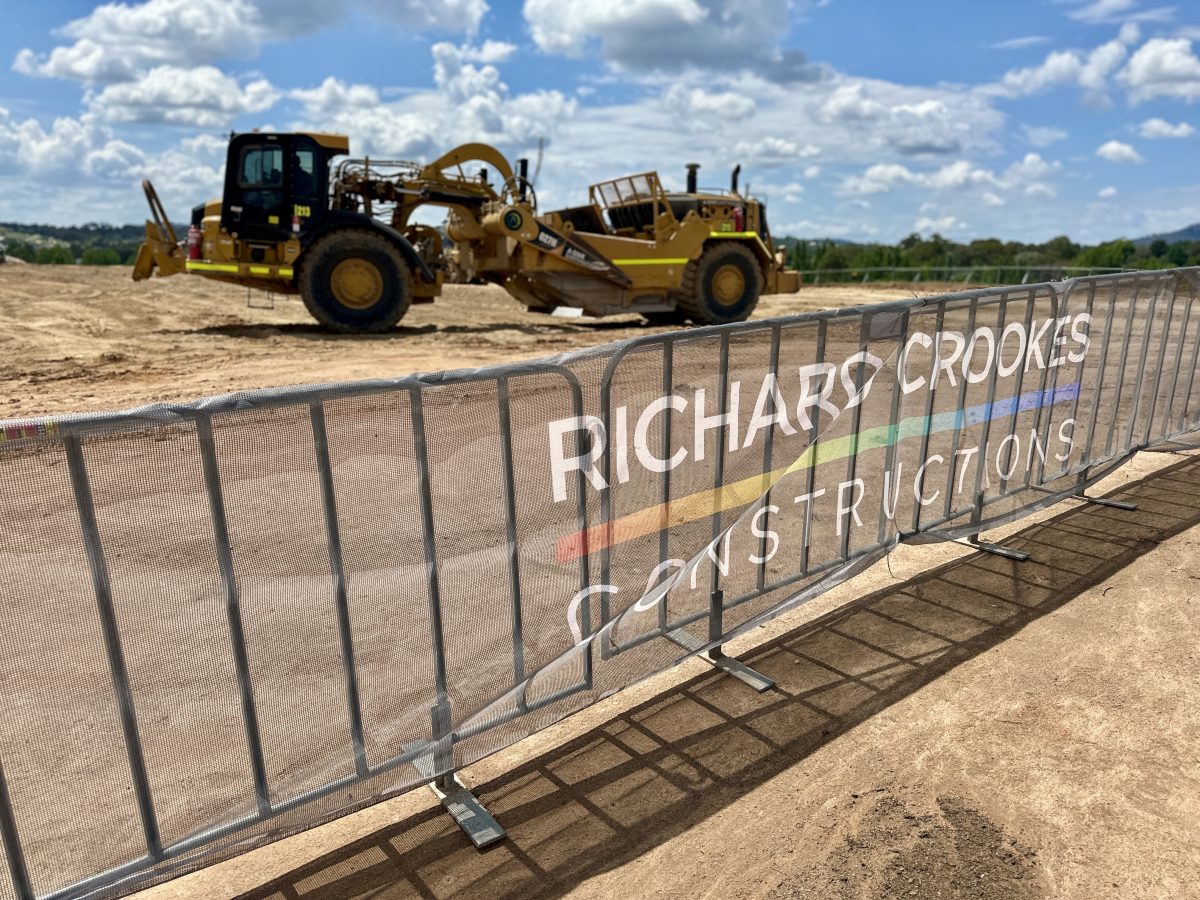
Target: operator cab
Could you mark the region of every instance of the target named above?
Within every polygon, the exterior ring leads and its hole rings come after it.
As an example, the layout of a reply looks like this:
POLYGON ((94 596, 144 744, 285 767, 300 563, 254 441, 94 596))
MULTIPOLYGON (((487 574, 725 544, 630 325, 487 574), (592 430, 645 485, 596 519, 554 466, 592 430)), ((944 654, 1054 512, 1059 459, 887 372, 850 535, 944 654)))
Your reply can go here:
MULTIPOLYGON (((330 163, 333 158, 348 152, 348 140, 345 136, 317 133, 277 134, 247 133, 233 136, 229 144, 221 218, 222 230, 250 242, 277 243, 299 236, 311 222, 316 223, 328 212, 330 163)), ((203 218, 203 206, 193 210, 193 224, 200 225, 197 216, 203 218)))

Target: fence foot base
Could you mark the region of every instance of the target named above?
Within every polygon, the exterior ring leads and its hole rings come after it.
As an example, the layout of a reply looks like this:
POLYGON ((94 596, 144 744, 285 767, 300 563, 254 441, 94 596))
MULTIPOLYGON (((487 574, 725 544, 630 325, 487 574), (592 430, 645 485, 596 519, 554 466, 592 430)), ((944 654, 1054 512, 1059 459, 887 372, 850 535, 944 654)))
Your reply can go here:
MULTIPOLYGON (((1092 497, 1082 493, 1066 495, 1066 499, 1073 499, 1096 505, 1128 511, 1135 511, 1139 508, 1133 503, 1105 498, 1092 497)), ((1048 493, 1052 493, 1050 490, 1036 487, 1033 489, 1048 493)))
MULTIPOLYGON (((471 791, 463 785, 455 772, 430 781, 429 787, 446 811, 471 841, 477 849, 482 849, 507 837, 505 830, 471 791)), ((412 763, 424 778, 432 778, 434 770, 433 757, 432 753, 417 757, 412 763)))
POLYGON ((431 789, 443 807, 467 836, 477 849, 482 849, 505 838, 507 833, 474 794, 461 783, 455 774, 430 783, 431 789))
POLYGON ((959 539, 954 542, 983 552, 1018 561, 1028 561, 1031 557, 1028 552, 1005 547, 1000 545, 980 540, 976 537, 959 539))
POLYGON ((1081 494, 1072 496, 1076 499, 1092 504, 1128 511, 1136 511, 1138 508, 1136 504, 1124 501, 1114 500, 1106 498, 1098 498, 1081 494))
MULTIPOLYGON (((775 682, 770 678, 760 673, 736 659, 725 655, 717 648, 698 654, 699 658, 744 683, 758 692, 762 693, 775 687, 775 682)), ((695 650, 704 644, 682 628, 666 634, 668 639, 687 650, 695 650)))

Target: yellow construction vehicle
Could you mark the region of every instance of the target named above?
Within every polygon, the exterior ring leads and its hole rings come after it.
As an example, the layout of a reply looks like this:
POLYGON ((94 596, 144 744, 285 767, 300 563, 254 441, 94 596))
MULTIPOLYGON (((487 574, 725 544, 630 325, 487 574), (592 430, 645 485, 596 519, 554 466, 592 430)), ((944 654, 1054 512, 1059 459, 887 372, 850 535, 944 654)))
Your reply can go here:
POLYGON ((230 138, 223 198, 194 208, 186 242, 180 243, 150 182, 142 183, 152 212, 133 272, 134 279, 188 273, 279 293, 299 294, 316 320, 337 331, 381 331, 392 327, 414 303, 433 302, 450 269, 439 230, 413 221, 414 212, 430 205, 447 209, 446 233, 455 245, 453 265, 486 282, 498 284, 531 309, 549 312, 564 306, 595 317, 632 312, 658 322, 724 323, 748 318, 762 294, 798 290, 799 273, 786 270, 768 231, 764 204, 739 192, 737 168, 729 191, 697 191, 697 165, 689 164, 686 192, 667 192, 653 172, 592 184, 586 205, 540 213, 524 159, 515 173, 497 149, 483 144, 464 144, 427 165, 365 159, 334 160, 349 153, 347 137, 316 133, 247 133, 230 138))

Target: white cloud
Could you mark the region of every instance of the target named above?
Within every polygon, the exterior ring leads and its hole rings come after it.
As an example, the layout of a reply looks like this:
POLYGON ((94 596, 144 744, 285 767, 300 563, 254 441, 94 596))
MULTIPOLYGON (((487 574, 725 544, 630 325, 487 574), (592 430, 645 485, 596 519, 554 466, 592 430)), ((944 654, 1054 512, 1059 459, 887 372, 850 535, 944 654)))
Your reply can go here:
POLYGON ((1060 50, 1049 53, 1040 65, 1008 71, 998 83, 981 88, 985 93, 1014 98, 1035 94, 1057 86, 1078 86, 1093 95, 1101 95, 1106 88, 1109 77, 1118 70, 1129 54, 1123 39, 1119 38, 1102 44, 1086 54, 1075 50, 1060 50))
POLYGON ((1140 9, 1140 0, 1094 0, 1068 13, 1069 18, 1089 24, 1102 24, 1122 22, 1128 24, 1140 22, 1164 22, 1174 18, 1175 7, 1158 7, 1144 10, 1140 9))
POLYGON ((817 156, 820 152, 819 148, 811 144, 799 145, 790 140, 772 136, 756 141, 738 142, 734 148, 734 155, 738 158, 754 164, 765 166, 794 165, 803 160, 817 156))
POLYGON ((993 207, 1000 207, 1005 205, 1006 201, 998 195, 992 192, 986 192, 981 195, 981 199, 986 206, 993 207))
POLYGON ((803 174, 806 179, 812 180, 820 176, 822 170, 820 165, 810 165, 805 168, 803 174))
POLYGON ((705 121, 714 118, 735 121, 743 120, 754 114, 756 106, 752 98, 739 92, 706 90, 702 88, 674 85, 668 90, 666 99, 669 105, 677 111, 678 117, 688 122, 705 121))
POLYGON ((1069 135, 1064 129, 1048 126, 1037 126, 1023 125, 1022 127, 1029 143, 1037 147, 1045 147, 1066 139, 1069 135))
POLYGON ((1196 130, 1190 123, 1182 122, 1174 125, 1161 118, 1150 118, 1139 125, 1139 132, 1144 139, 1177 139, 1190 137, 1196 130))
POLYGON ((966 226, 953 215, 949 215, 935 218, 929 217, 918 218, 913 225, 913 231, 921 233, 938 233, 962 229, 966 226))
POLYGON ((505 60, 512 52, 511 45, 494 42, 480 47, 439 42, 431 48, 435 89, 407 92, 394 101, 384 101, 375 87, 327 78, 316 88, 291 91, 290 96, 302 104, 301 116, 295 127, 333 130, 353 136, 355 153, 383 154, 391 158, 420 158, 440 154, 458 143, 477 140, 521 149, 543 137, 551 139, 574 114, 579 102, 556 91, 538 91, 514 95, 503 81, 499 69, 484 60, 505 60))
POLYGON ((882 117, 887 111, 883 104, 867 96, 865 87, 862 82, 842 84, 833 90, 821 107, 823 117, 830 120, 869 120, 882 117))
POLYGON ((1009 39, 996 43, 991 46, 995 49, 1021 49, 1027 47, 1039 45, 1048 42, 1051 38, 1043 35, 1032 35, 1009 39))
POLYGON ((1126 87, 1131 100, 1136 103, 1160 97, 1180 99, 1190 103, 1200 99, 1200 59, 1194 54, 1192 40, 1155 38, 1146 42, 1133 55, 1118 77, 1126 87))
POLYGON ((76 39, 72 45, 56 47, 45 57, 26 49, 19 52, 13 67, 22 74, 96 82, 110 82, 134 79, 140 71, 159 65, 194 66, 220 59, 249 55, 258 47, 257 12, 246 0, 149 0, 141 4, 109 3, 98 6, 87 16, 70 22, 60 30, 64 36, 76 39))
MULTIPOLYGON (((1021 160, 1012 164, 1001 174, 960 159, 933 171, 919 172, 897 163, 872 165, 860 175, 846 177, 839 187, 839 193, 846 196, 882 194, 904 185, 915 185, 938 191, 959 191, 982 188, 1022 191, 1027 194, 1053 194, 1053 189, 1046 180, 1060 168, 1059 164, 1048 162, 1035 153, 1029 153, 1021 160)), ((1000 199, 993 189, 984 195, 1000 199)), ((998 205, 993 201, 986 201, 991 205, 998 205)))
POLYGON ((225 127, 240 115, 263 112, 273 106, 281 94, 264 79, 256 79, 243 85, 211 65, 185 69, 172 66, 158 66, 136 80, 106 86, 99 93, 89 97, 89 107, 102 118, 114 122, 163 123, 182 124, 203 128, 225 127))
MULTIPOLYGON (((487 0, 388 0, 388 3, 362 4, 378 17, 389 19, 408 29, 474 34, 478 29, 489 8, 487 0)), ((477 60, 483 62, 499 62, 500 58, 477 60)), ((490 40, 487 44, 499 44, 490 40)))
POLYGON ((1099 191, 1097 195, 1099 199, 1108 199, 1117 195, 1118 191, 1116 187, 1112 186, 1106 186, 1099 191))
POLYGON ((599 57, 617 68, 634 72, 673 71, 689 68, 736 70, 749 69, 775 81, 788 81, 813 77, 802 53, 781 48, 779 43, 788 30, 792 4, 787 0, 742 0, 734 5, 720 0, 624 0, 620 2, 596 2, 592 0, 525 0, 523 13, 536 46, 546 53, 577 57, 594 50, 599 57))
MULTIPOLYGON (((189 68, 225 60, 255 56, 263 44, 306 34, 337 23, 353 9, 361 9, 374 17, 393 21, 408 30, 475 33, 488 9, 487 0, 395 0, 375 5, 364 0, 146 0, 140 3, 110 2, 99 5, 88 15, 68 22, 58 33, 74 41, 41 55, 26 47, 18 52, 12 68, 25 75, 76 80, 91 84, 134 80, 149 69, 164 65, 189 68)), ((489 40, 481 50, 512 46, 489 40)))
POLYGON ((1128 163, 1139 164, 1144 162, 1144 158, 1130 145, 1116 140, 1110 140, 1096 149, 1096 156, 1114 163, 1128 163))

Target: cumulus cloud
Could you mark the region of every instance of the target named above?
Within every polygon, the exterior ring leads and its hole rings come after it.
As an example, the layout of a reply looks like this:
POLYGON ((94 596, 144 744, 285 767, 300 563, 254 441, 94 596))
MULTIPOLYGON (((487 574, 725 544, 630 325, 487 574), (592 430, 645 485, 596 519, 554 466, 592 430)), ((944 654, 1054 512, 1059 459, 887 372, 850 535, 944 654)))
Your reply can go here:
MULTIPOLYGON (((58 33, 74 41, 42 55, 28 48, 19 51, 12 66, 20 74, 75 80, 91 84, 135 80, 149 69, 164 65, 189 68, 225 60, 253 57, 265 43, 292 38, 336 24, 352 10, 362 10, 375 17, 393 21, 408 30, 474 34, 488 10, 487 0, 398 0, 376 5, 363 0, 146 0, 140 3, 110 2, 98 6, 88 15, 68 22, 58 33)), ((483 46, 499 46, 498 42, 489 42, 483 46)))
POLYGON ((1125 86, 1132 102, 1141 102, 1157 98, 1180 99, 1190 103, 1200 99, 1200 60, 1194 52, 1192 40, 1155 38, 1149 40, 1136 51, 1118 77, 1125 86))
POLYGON ((431 156, 448 150, 454 143, 481 140, 500 145, 520 147, 554 135, 573 114, 579 102, 556 91, 537 91, 515 95, 504 82, 498 68, 490 62, 506 60, 514 50, 511 44, 490 41, 480 46, 439 42, 431 48, 435 89, 409 92, 394 101, 385 101, 373 86, 347 83, 330 76, 316 88, 291 91, 290 96, 303 106, 298 126, 334 130, 354 136, 356 152, 411 158, 431 156))
POLYGON ((1049 53, 1040 65, 1011 70, 1004 75, 998 83, 982 88, 985 93, 1012 98, 1027 96, 1060 86, 1077 86, 1097 97, 1105 90, 1110 76, 1117 71, 1128 56, 1128 48, 1122 39, 1118 38, 1101 45, 1086 54, 1075 50, 1060 50, 1049 53))
POLYGON ((547 53, 577 57, 592 49, 612 66, 633 72, 678 71, 689 67, 720 70, 751 69, 776 82, 810 79, 815 75, 802 52, 782 48, 779 43, 788 30, 792 4, 787 0, 747 0, 734 4, 716 0, 626 0, 607 4, 590 0, 525 0, 523 11, 531 35, 538 48, 547 53))
POLYGON ((1099 191, 1097 195, 1099 199, 1109 199, 1117 195, 1118 191, 1116 187, 1112 186, 1106 186, 1099 191))
POLYGON ((237 116, 265 111, 274 105, 281 94, 264 79, 253 80, 243 85, 211 65, 187 69, 171 66, 157 66, 133 81, 109 85, 89 99, 89 107, 103 118, 113 122, 162 123, 193 125, 202 128, 228 126, 237 116))
MULTIPOLYGON (((1036 153, 1030 153, 1000 173, 964 160, 959 160, 931 171, 917 171, 897 163, 875 164, 859 175, 848 176, 839 187, 839 193, 845 196, 884 194, 900 186, 913 185, 938 191, 959 191, 982 188, 988 188, 1022 192, 1029 195, 1054 193, 1047 180, 1061 167, 1058 163, 1046 161, 1036 153)), ((985 201, 994 206, 996 199, 1004 200, 992 189, 984 195, 994 199, 985 201)))
POLYGON ((1177 139, 1190 137, 1196 130, 1190 123, 1183 122, 1172 124, 1161 118, 1152 118, 1140 123, 1139 132, 1144 139, 1177 139))
POLYGON ((1022 125, 1023 130, 1029 143, 1037 147, 1046 147, 1068 138, 1068 134, 1064 129, 1048 126, 1038 126, 1022 125))
POLYGON ((1144 158, 1130 145, 1116 140, 1110 140, 1096 149, 1096 156, 1114 163, 1125 163, 1140 164, 1144 162, 1144 158))
POLYGON ((56 47, 46 56, 24 48, 17 56, 13 67, 22 74, 77 80, 87 82, 111 82, 134 79, 140 72, 159 65, 194 66, 220 59, 248 55, 257 49, 259 39, 256 27, 258 12, 247 0, 149 0, 139 4, 111 3, 100 5, 88 16, 71 21, 60 30, 64 36, 75 39, 71 45, 56 47))
POLYGON ((913 231, 920 233, 938 233, 963 229, 965 225, 952 215, 937 217, 921 217, 914 222, 913 231))

